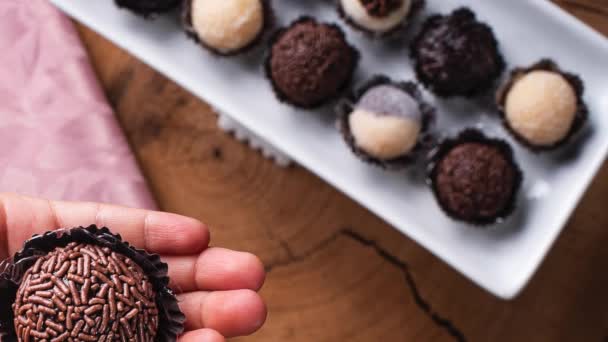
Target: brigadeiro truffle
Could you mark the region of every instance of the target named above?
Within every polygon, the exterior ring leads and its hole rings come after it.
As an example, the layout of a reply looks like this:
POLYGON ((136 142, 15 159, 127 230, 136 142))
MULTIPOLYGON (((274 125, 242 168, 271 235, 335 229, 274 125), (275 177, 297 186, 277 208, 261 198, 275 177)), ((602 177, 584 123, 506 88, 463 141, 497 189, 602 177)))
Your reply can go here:
POLYGON ((186 32, 204 47, 220 55, 232 55, 247 51, 258 43, 272 25, 272 10, 268 0, 225 0, 219 1, 197 0, 186 0, 183 12, 183 24, 186 32))
POLYGON ((376 76, 353 94, 342 101, 338 107, 339 125, 345 140, 356 155, 365 161, 386 168, 401 168, 412 162, 425 143, 429 127, 434 115, 434 109, 423 101, 421 94, 416 84, 412 82, 394 82, 385 76, 376 76))
POLYGON ((581 79, 576 75, 563 71, 551 60, 545 59, 529 67, 516 69, 511 73, 511 77, 499 91, 497 97, 498 106, 506 126, 520 142, 536 151, 554 149, 568 142, 573 135, 580 130, 588 116, 588 109, 583 100, 584 85, 581 79))
POLYGON ((385 36, 404 28, 409 24, 410 20, 424 5, 424 0, 338 0, 339 11, 342 17, 352 26, 364 32, 380 36, 385 36))
POLYGON ((296 21, 288 28, 279 31, 272 40, 271 48, 266 63, 266 72, 279 99, 302 108, 313 108, 318 107, 337 97, 348 85, 358 63, 359 55, 356 49, 349 45, 341 29, 337 26, 318 22, 314 19, 305 17, 296 21))
POLYGON ((181 4, 182 0, 115 0, 116 5, 119 7, 128 9, 137 14, 142 16, 147 17, 151 15, 164 13, 172 10, 176 8, 181 4))
POLYGON ((504 61, 498 49, 498 43, 491 28, 487 25, 476 20, 475 14, 467 8, 461 8, 446 16, 438 15, 429 18, 423 25, 421 31, 415 39, 412 46, 412 54, 415 61, 415 70, 420 81, 437 95, 446 97, 453 96, 472 96, 477 95, 488 90, 502 73, 505 66, 504 61))
POLYGON ((454 219, 477 225, 486 225, 496 223, 508 217, 514 211, 517 194, 522 182, 522 174, 514 159, 512 149, 505 141, 488 138, 476 130, 466 130, 454 139, 448 139, 439 146, 435 152, 429 165, 429 182, 440 206, 446 214, 454 219))
POLYGON ((175 295, 168 288, 167 265, 161 262, 159 256, 135 249, 105 228, 92 226, 50 232, 35 236, 25 244, 22 250, 0 268, 0 326, 9 341, 138 341, 176 341, 178 335, 183 331, 184 315, 180 312, 175 295))

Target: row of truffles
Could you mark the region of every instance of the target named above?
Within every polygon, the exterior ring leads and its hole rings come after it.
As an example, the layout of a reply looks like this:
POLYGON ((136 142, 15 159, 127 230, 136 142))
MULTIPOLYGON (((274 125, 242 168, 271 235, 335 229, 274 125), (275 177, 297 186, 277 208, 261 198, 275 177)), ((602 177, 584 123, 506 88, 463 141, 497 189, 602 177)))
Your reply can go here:
POLYGON ((175 342, 183 330, 185 318, 179 307, 174 293, 169 289, 168 267, 158 256, 132 247, 107 229, 90 226, 58 230, 35 236, 25 242, 21 251, 0 264, 0 335, 3 341, 28 342, 66 342, 71 341, 98 342, 132 341, 137 342, 175 342))
MULTIPOLYGON (((235 40, 243 40, 248 42, 240 44, 242 48, 254 41, 255 36, 261 32, 265 21, 271 22, 270 18, 273 14, 267 0, 237 0, 219 1, 197 0, 114 0, 119 7, 128 9, 137 14, 146 17, 171 11, 177 8, 184 2, 186 8, 187 22, 193 26, 193 30, 204 36, 211 30, 216 30, 212 35, 216 38, 224 36, 227 40, 235 39, 234 33, 243 34, 235 40), (227 35, 222 31, 230 31, 227 35)), ((424 6, 424 0, 338 0, 340 15, 355 28, 379 36, 388 35, 408 26, 410 19, 424 6)), ((230 50, 240 50, 231 45, 230 50)), ((218 50, 213 44, 209 44, 214 50, 218 50)))
MULTIPOLYGON (((312 18, 304 17, 274 34, 266 62, 266 73, 278 98, 282 101, 301 108, 309 109, 318 107, 338 98, 349 85, 359 61, 359 53, 347 41, 339 26, 318 22, 312 18)), ((487 92, 504 71, 505 64, 492 29, 486 24, 479 21, 470 9, 460 8, 447 15, 434 15, 427 19, 413 42, 411 51, 418 80, 428 89, 440 97, 474 96, 487 92)), ((498 105, 506 126, 520 142, 535 150, 545 150, 558 147, 576 133, 586 119, 587 109, 582 100, 583 84, 575 75, 561 71, 554 62, 543 61, 531 67, 516 69, 498 95, 498 105)), ((183 11, 184 27, 188 34, 209 50, 220 55, 233 55, 247 50, 255 45, 272 26, 273 13, 269 0, 229 0, 223 1, 185 0, 183 11)), ((338 7, 343 18, 353 26, 369 33, 385 35, 405 27, 424 4, 423 0, 339 0, 338 7)), ((181 1, 173 0, 115 0, 118 5, 143 15, 159 13, 178 7, 181 1)), ((394 159, 401 156, 389 156, 383 159, 394 159)))
MULTIPOLYGON (((477 130, 466 130, 457 137, 446 139, 432 148, 425 148, 425 141, 429 134, 429 126, 434 116, 434 109, 423 101, 414 82, 396 83, 385 77, 377 77, 338 105, 339 123, 345 140, 358 157, 367 162, 386 168, 400 168, 411 164, 421 152, 431 150, 427 178, 439 205, 448 216, 454 219, 476 225, 486 225, 500 222, 513 213, 523 176, 508 142, 489 138, 477 130)), ((589 113, 583 99, 583 82, 576 75, 562 71, 555 63, 549 60, 543 60, 531 66, 514 70, 508 80, 497 92, 497 104, 505 126, 517 140, 534 151, 550 150, 565 144, 580 130, 589 113)))
MULTIPOLYGON (((514 210, 522 179, 522 174, 509 144, 501 140, 488 138, 478 130, 470 129, 453 138, 445 139, 429 153, 427 179, 440 207, 450 218, 480 226, 497 223, 507 218, 514 210)), ((340 128, 347 143, 358 157, 367 162, 386 168, 400 168, 411 164, 425 149, 425 143, 430 124, 433 120, 435 113, 432 107, 423 101, 415 83, 411 82, 396 83, 385 77, 379 76, 373 79, 355 94, 338 106, 340 128)))
MULTIPOLYGON (((414 146, 421 147, 428 136, 429 125, 434 117, 434 109, 424 101, 414 82, 408 82, 399 86, 385 77, 376 76, 353 95, 347 96, 337 108, 340 126, 348 144, 358 156, 365 160, 389 168, 405 166, 412 160, 414 146)), ((552 60, 542 60, 529 67, 515 69, 496 95, 496 106, 506 129, 514 138, 533 151, 553 150, 567 143, 583 126, 588 116, 588 110, 583 98, 583 82, 578 76, 561 70, 552 60)))
MULTIPOLYGON (((302 17, 287 27, 275 31, 269 40, 270 47, 265 62, 265 74, 280 101, 298 108, 313 109, 339 99, 337 109, 339 126, 344 139, 355 155, 366 162, 385 168, 400 168, 410 165, 422 155, 434 150, 428 178, 438 203, 450 217, 473 224, 490 224, 506 218, 513 210, 522 175, 507 142, 486 138, 481 132, 467 130, 460 135, 437 144, 434 140, 431 127, 436 115, 434 108, 425 102, 415 81, 399 82, 377 75, 347 96, 342 95, 350 85, 361 55, 349 42, 339 26, 318 21, 310 17, 302 17)), ((491 27, 478 19, 470 9, 460 8, 446 15, 433 15, 426 20, 412 41, 410 51, 417 79, 428 90, 438 97, 477 97, 492 90, 506 67, 497 39, 491 27)), ((534 65, 514 69, 496 94, 496 106, 505 127, 521 144, 535 151, 552 150, 564 145, 580 130, 587 118, 587 108, 583 100, 583 83, 579 77, 563 70, 551 60, 542 60, 534 65)), ((257 44, 273 26, 273 12, 269 0, 227 0, 223 1, 185 0, 183 20, 187 33, 204 47, 219 55, 233 55, 247 50, 257 44)), ((376 38, 400 36, 424 5, 424 0, 336 0, 340 16, 352 27, 376 38)), ((119 4, 131 3, 131 9, 143 15, 149 14, 155 3, 161 11, 175 2, 167 0, 148 1, 116 0, 119 4)))

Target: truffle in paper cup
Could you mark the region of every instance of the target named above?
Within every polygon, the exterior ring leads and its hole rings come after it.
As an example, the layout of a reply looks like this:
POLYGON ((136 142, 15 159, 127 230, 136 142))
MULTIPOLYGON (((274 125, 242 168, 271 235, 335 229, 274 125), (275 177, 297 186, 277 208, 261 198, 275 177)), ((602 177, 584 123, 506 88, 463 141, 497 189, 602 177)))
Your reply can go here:
POLYGON ((187 35, 193 39, 203 47, 213 53, 220 56, 233 56, 248 52, 260 44, 271 30, 274 25, 274 14, 270 0, 226 0, 218 1, 196 0, 185 0, 182 11, 182 24, 187 35))
POLYGON ((416 15, 420 13, 425 4, 425 0, 336 0, 338 13, 343 20, 352 27, 374 38, 381 39, 390 39, 403 37, 416 15))
POLYGON ((338 125, 346 143, 359 158, 374 165, 389 169, 399 169, 407 166, 432 145, 433 138, 430 132, 430 127, 435 117, 435 109, 423 100, 422 95, 415 82, 396 82, 385 76, 375 76, 361 87, 348 96, 342 99, 337 107, 338 117, 338 125))
POLYGON ((3 341, 26 341, 31 340, 66 341, 71 338, 83 341, 112 341, 119 340, 173 342, 182 333, 185 317, 180 310, 174 293, 169 289, 168 266, 160 260, 160 256, 132 247, 118 235, 112 234, 109 229, 91 226, 52 231, 33 237, 25 243, 23 249, 0 266, 0 327, 5 335, 3 341))
POLYGON ((516 69, 512 71, 508 80, 499 90, 496 97, 498 109, 503 120, 504 125, 515 138, 525 146, 534 151, 544 151, 553 150, 565 145, 581 130, 588 118, 588 109, 583 99, 584 87, 582 79, 576 75, 562 70, 555 62, 549 59, 544 59, 529 67, 516 69))
POLYGON ((428 182, 441 209, 451 218, 479 226, 483 226, 498 223, 502 221, 512 214, 516 206, 517 195, 521 187, 523 176, 522 172, 515 160, 512 149, 508 143, 499 139, 489 138, 476 129, 467 129, 454 138, 449 138, 442 142, 430 156, 430 162, 428 166, 428 182))
POLYGON ((474 12, 467 8, 460 8, 447 15, 434 15, 426 20, 419 33, 415 38, 411 47, 411 53, 415 63, 415 70, 419 81, 435 94, 442 97, 460 96, 469 97, 476 96, 492 90, 495 82, 505 69, 505 62, 499 49, 498 42, 491 27, 485 23, 478 21, 474 12))
POLYGON ((287 103, 299 108, 310 109, 320 107, 337 98, 348 88, 359 61, 360 55, 356 48, 349 44, 343 31, 338 25, 319 22, 312 17, 301 17, 292 23, 289 27, 278 30, 270 40, 270 49, 265 64, 266 76, 270 82, 277 97, 281 102, 287 103))

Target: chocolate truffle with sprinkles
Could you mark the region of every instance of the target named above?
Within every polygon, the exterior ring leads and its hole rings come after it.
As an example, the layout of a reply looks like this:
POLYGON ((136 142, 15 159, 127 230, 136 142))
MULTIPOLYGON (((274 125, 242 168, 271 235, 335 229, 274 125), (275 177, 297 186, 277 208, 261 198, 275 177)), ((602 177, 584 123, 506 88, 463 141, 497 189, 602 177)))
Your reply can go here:
POLYGON ((272 40, 270 52, 266 62, 266 72, 279 99, 283 101, 302 108, 314 108, 323 105, 336 97, 348 86, 358 62, 359 55, 356 49, 349 45, 339 26, 317 22, 314 18, 304 17, 294 22, 289 28, 279 31, 272 40))
POLYGON ((512 150, 508 144, 501 140, 488 138, 476 130, 466 130, 454 139, 448 139, 440 145, 432 158, 429 168, 429 182, 440 206, 449 217, 476 225, 486 225, 499 222, 509 216, 515 208, 517 195, 522 182, 522 174, 514 159, 512 150))
POLYGON ((424 102, 416 84, 412 82, 394 82, 383 76, 376 76, 349 98, 343 100, 338 107, 340 128, 347 143, 356 155, 365 161, 387 168, 399 168, 407 165, 415 159, 415 155, 421 150, 431 121, 434 116, 434 111, 432 107, 424 102))
POLYGON ((116 5, 121 8, 125 8, 139 15, 146 17, 157 14, 168 12, 180 6, 183 0, 115 0, 116 5))
POLYGON ((380 36, 384 36, 397 31, 401 28, 406 27, 410 20, 424 5, 424 0, 339 0, 338 4, 340 15, 352 26, 362 31, 380 36))
POLYGON ((98 341, 102 342, 119 341, 176 341, 177 337, 183 330, 184 316, 179 310, 175 296, 168 288, 167 265, 161 262, 159 257, 131 247, 116 235, 112 235, 107 228, 92 227, 50 232, 41 236, 36 236, 26 243, 23 250, 14 257, 0 275, 0 288, 12 295, 0 297, 0 306, 6 306, 6 298, 12 298, 10 309, 13 329, 9 332, 8 341, 98 341))
POLYGON ((474 96, 489 90, 504 70, 505 64, 499 50, 497 41, 491 28, 486 24, 478 21, 475 14, 467 8, 461 8, 446 16, 436 15, 427 19, 412 45, 412 55, 415 61, 415 70, 420 81, 437 95, 445 97, 454 96, 474 96))
POLYGON ((549 59, 545 59, 529 67, 516 69, 511 73, 511 77, 499 91, 497 97, 498 106, 505 125, 508 129, 518 140, 531 149, 538 151, 555 149, 567 143, 581 128, 587 119, 588 115, 588 110, 583 98, 584 86, 582 81, 578 76, 561 70, 557 64, 549 59))
POLYGON ((219 1, 197 0, 186 0, 183 12, 183 24, 186 32, 204 47, 219 55, 234 55, 248 50, 256 45, 262 38, 264 34, 272 25, 272 11, 268 0, 225 0, 219 1))

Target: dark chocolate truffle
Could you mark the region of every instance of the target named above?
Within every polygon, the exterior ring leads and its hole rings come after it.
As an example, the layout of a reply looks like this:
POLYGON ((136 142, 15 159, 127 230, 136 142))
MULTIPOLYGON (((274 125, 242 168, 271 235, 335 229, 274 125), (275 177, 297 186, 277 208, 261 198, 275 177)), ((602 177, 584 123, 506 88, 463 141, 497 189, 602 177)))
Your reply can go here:
POLYGON ((510 146, 502 141, 485 138, 479 131, 469 130, 461 134, 458 138, 444 142, 439 150, 431 167, 430 179, 433 190, 440 205, 445 212, 454 219, 481 225, 495 223, 511 214, 515 205, 515 199, 521 183, 521 172, 514 160, 510 146))
POLYGON ((151 15, 164 13, 172 10, 176 8, 181 4, 182 0, 115 0, 116 5, 119 7, 128 9, 135 13, 146 17, 151 15))
POLYGON ((408 165, 414 158, 415 152, 420 148, 425 136, 434 111, 431 106, 424 102, 416 84, 412 82, 394 82, 382 75, 374 78, 353 96, 344 100, 338 108, 340 119, 340 128, 347 143, 358 157, 368 162, 388 168, 397 168, 408 165))
POLYGON ((533 150, 551 150, 563 145, 581 128, 586 120, 588 113, 587 107, 582 98, 584 90, 583 82, 578 76, 561 70, 553 61, 547 59, 539 62, 530 67, 517 69, 513 71, 510 78, 498 93, 498 106, 502 115, 504 124, 517 139, 533 150))
POLYGON ((179 309, 175 295, 168 287, 169 282, 167 265, 161 262, 160 257, 134 248, 122 241, 120 236, 111 234, 108 229, 91 226, 57 230, 34 236, 25 243, 23 249, 12 258, 0 264, 0 333, 6 334, 6 341, 136 341, 175 342, 183 330, 184 316, 179 309))
POLYGON ((424 6, 424 0, 339 0, 339 11, 342 17, 352 26, 362 31, 377 35, 383 36, 396 31, 400 28, 405 27, 413 16, 416 13, 424 6))
POLYGON ((438 15, 432 17, 427 20, 412 45, 412 54, 415 61, 415 70, 420 81, 437 95, 446 97, 453 96, 474 96, 488 90, 504 70, 505 64, 498 48, 498 43, 491 28, 487 25, 476 20, 475 14, 469 9, 461 8, 446 16, 438 15))
POLYGON ((267 74, 277 95, 281 100, 303 108, 312 108, 320 106, 335 98, 348 84, 351 79, 358 62, 358 52, 347 42, 343 33, 340 28, 334 25, 319 23, 314 19, 305 17, 295 22, 288 28, 277 33, 273 41, 266 65, 267 74))

